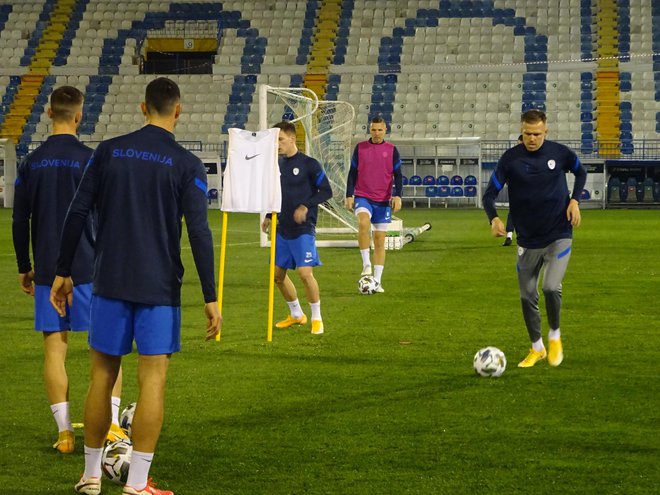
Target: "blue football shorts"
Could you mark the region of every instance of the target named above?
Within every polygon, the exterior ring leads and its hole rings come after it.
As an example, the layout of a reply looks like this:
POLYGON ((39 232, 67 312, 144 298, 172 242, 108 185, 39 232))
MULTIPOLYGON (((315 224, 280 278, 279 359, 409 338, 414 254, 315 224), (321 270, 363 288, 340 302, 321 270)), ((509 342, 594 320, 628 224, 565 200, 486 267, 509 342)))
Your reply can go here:
POLYGON ((92 292, 92 283, 74 286, 73 293, 73 306, 66 305, 66 315, 62 318, 49 302, 51 287, 46 285, 36 285, 34 297, 34 312, 35 330, 43 332, 55 332, 68 330, 77 331, 88 331, 90 322, 90 303, 92 292))
POLYGON ((180 306, 159 306, 134 303, 117 299, 106 298, 93 294, 91 302, 91 316, 89 336, 89 345, 94 349, 105 354, 118 356, 131 353, 134 339, 139 355, 152 355, 171 354, 180 350, 180 338, 181 310, 180 306))
POLYGON ((354 210, 356 215, 362 212, 365 212, 369 214, 374 231, 387 231, 388 225, 391 221, 391 208, 389 205, 385 206, 379 205, 372 202, 369 199, 361 197, 356 197, 354 203, 354 210))
POLYGON ((315 242, 315 236, 311 234, 303 234, 296 238, 292 239, 286 239, 278 233, 276 239, 275 265, 281 268, 288 269, 294 269, 307 266, 311 267, 322 265, 319 258, 315 242))

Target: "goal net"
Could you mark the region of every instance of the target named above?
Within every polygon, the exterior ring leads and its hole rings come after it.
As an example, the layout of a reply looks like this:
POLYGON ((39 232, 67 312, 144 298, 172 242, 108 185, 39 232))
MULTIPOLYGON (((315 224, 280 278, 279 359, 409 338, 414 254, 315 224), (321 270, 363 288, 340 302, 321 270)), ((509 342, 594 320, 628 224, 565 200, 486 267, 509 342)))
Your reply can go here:
MULTIPOLYGON (((327 202, 319 206, 319 212, 316 229, 317 237, 317 246, 353 247, 357 245, 356 235, 357 229, 357 222, 354 214, 344 208, 346 183, 349 170, 352 151, 352 141, 355 113, 353 106, 349 102, 320 100, 312 90, 305 88, 279 88, 266 85, 259 85, 259 128, 265 129, 285 120, 296 124, 298 149, 319 161, 323 167, 332 187, 333 195, 327 202)), ((268 246, 268 237, 262 233, 261 238, 261 246, 268 246)))

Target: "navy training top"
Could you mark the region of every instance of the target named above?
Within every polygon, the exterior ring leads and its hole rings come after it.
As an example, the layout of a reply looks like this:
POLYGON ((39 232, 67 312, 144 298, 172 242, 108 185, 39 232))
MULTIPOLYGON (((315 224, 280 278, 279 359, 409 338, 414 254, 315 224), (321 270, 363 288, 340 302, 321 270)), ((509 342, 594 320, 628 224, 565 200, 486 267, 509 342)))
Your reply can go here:
POLYGON ((585 185, 587 173, 576 154, 566 146, 556 142, 546 140, 538 150, 529 152, 522 143, 506 151, 502 156, 492 174, 483 197, 484 208, 490 221, 497 216, 495 200, 500 190, 508 183, 510 212, 513 216, 518 246, 535 249, 542 248, 559 239, 572 237, 572 226, 567 218, 566 213, 570 198, 579 201, 581 193, 585 185), (572 172, 575 176, 573 191, 570 197, 566 178, 566 172, 572 172))
POLYGON ((280 179, 282 195, 281 211, 278 215, 278 231, 285 239, 293 239, 305 234, 315 234, 315 229, 318 213, 318 205, 330 199, 333 195, 331 186, 324 170, 317 160, 298 151, 293 157, 279 156, 280 179), (294 211, 301 205, 305 205, 308 209, 306 221, 301 224, 296 223, 293 218, 294 211))
POLYGON ((206 178, 205 168, 200 160, 176 142, 173 134, 158 126, 147 125, 137 131, 102 142, 95 151, 86 169, 65 221, 57 267, 57 275, 69 276, 74 247, 80 234, 83 220, 90 209, 95 208, 98 214, 98 230, 95 254, 94 293, 103 297, 150 305, 180 305, 180 292, 184 270, 180 255, 181 251, 182 216, 185 216, 190 244, 206 302, 216 301, 212 238, 207 219, 206 178))
MULTIPOLYGON (((79 142, 75 136, 67 134, 57 134, 50 137, 34 151, 26 156, 18 167, 14 198, 12 232, 19 273, 26 273, 32 270, 30 258, 30 236, 32 241, 32 249, 34 257, 34 282, 38 285, 52 285, 55 275, 57 256, 57 249, 66 214, 93 150, 79 142)), ((71 272, 74 284, 92 283, 94 248, 94 228, 91 215, 87 215, 82 223, 83 233, 72 261, 71 272)))

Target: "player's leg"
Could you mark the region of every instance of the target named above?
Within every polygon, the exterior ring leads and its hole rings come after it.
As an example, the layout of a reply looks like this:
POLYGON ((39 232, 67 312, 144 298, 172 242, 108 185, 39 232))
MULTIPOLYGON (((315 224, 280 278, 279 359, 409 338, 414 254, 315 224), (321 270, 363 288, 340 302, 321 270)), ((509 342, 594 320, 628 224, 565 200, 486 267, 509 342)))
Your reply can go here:
POLYGON ((71 328, 69 311, 62 319, 49 303, 49 287, 44 285, 36 285, 34 293, 34 312, 35 330, 42 332, 44 349, 44 381, 47 395, 52 413, 58 428, 58 438, 53 447, 62 453, 72 453, 74 449, 75 439, 70 418, 69 393, 69 386, 65 363, 68 345, 68 329, 71 328))
POLYGON ((363 268, 361 274, 363 276, 372 274, 372 267, 370 259, 371 233, 372 204, 365 198, 357 197, 355 200, 355 205, 354 209, 358 222, 358 244, 361 256, 363 268))
POLYGON ((278 328, 287 328, 295 324, 300 325, 307 323, 307 318, 303 311, 298 298, 296 288, 287 273, 287 269, 294 269, 296 266, 291 247, 291 240, 285 239, 277 233, 276 244, 276 253, 274 277, 274 282, 283 297, 289 308, 289 314, 285 319, 280 321, 274 325, 278 328))
POLYGON ((69 386, 65 363, 68 345, 68 331, 58 331, 54 332, 43 332, 44 342, 44 378, 47 395, 52 413, 58 428, 58 441, 52 446, 62 453, 73 453, 75 443, 72 424, 70 419, 69 386))
POLYGON ((518 279, 521 303, 523 315, 528 333, 532 344, 532 348, 527 356, 523 361, 519 363, 518 367, 531 367, 538 361, 545 358, 547 354, 541 336, 541 321, 538 303, 539 298, 538 287, 538 280, 543 261, 543 249, 529 249, 519 248, 517 262, 518 279))
POLYGON ((558 366, 563 361, 563 348, 561 340, 560 327, 560 318, 562 298, 562 281, 566 271, 570 257, 572 246, 572 239, 560 239, 551 244, 546 250, 544 260, 545 267, 542 288, 544 295, 549 328, 548 343, 549 341, 548 360, 549 364, 553 366, 558 366))
MULTIPOLYGON (((157 306, 137 305, 135 313, 135 340, 138 353, 138 371, 139 393, 132 428, 132 436, 133 448, 127 482, 123 494, 134 494, 151 493, 148 488, 148 476, 163 423, 165 387, 171 354, 180 350, 180 332, 181 308, 177 306, 157 306)), ((155 489, 153 493, 160 493, 155 489)))
POLYGON ((121 402, 121 397, 123 378, 122 368, 120 367, 116 381, 113 387, 111 401, 111 425, 107 437, 107 441, 112 442, 122 439, 127 440, 129 438, 125 431, 119 426, 119 414, 121 402))
MULTIPOLYGON (((74 286, 73 304, 70 308, 71 327, 73 331, 87 331, 90 327, 90 310, 93 284, 89 283, 74 286)), ((118 421, 118 414, 120 403, 122 380, 121 367, 118 376, 113 388, 111 401, 112 421, 110 429, 107 436, 107 441, 111 442, 121 439, 128 439, 127 435, 120 427, 118 421)))
POLYGON ((371 219, 373 231, 374 249, 374 277, 378 284, 377 292, 384 292, 382 285, 382 275, 384 268, 386 254, 385 251, 385 243, 388 227, 391 222, 391 206, 386 206, 377 205, 373 207, 371 219))

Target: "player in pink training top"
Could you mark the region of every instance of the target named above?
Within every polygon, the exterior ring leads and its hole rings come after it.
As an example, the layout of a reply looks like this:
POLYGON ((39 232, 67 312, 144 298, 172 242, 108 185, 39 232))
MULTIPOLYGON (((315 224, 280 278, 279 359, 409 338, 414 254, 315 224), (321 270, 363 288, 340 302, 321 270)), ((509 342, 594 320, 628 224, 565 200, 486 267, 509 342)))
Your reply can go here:
POLYGON ((346 198, 346 209, 354 209, 358 219, 358 242, 363 264, 362 276, 372 274, 372 265, 370 259, 371 228, 373 225, 374 258, 373 275, 378 284, 377 292, 384 292, 381 282, 385 259, 385 238, 388 226, 391 221, 391 214, 398 212, 401 208, 402 175, 399 152, 394 145, 384 140, 387 129, 384 119, 376 116, 370 123, 370 139, 357 144, 353 154, 347 183, 346 198))

